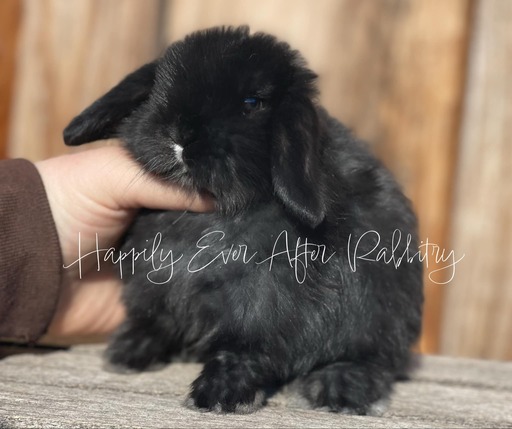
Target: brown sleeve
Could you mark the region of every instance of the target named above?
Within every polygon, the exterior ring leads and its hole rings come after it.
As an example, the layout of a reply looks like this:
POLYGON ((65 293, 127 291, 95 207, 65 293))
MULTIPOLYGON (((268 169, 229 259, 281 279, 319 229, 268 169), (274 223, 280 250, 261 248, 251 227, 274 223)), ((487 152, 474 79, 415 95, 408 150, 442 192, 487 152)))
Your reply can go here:
POLYGON ((32 342, 38 339, 46 330, 51 320, 56 307, 61 279, 62 259, 55 225, 42 181, 35 166, 27 160, 0 160, 0 338, 26 342, 32 342))

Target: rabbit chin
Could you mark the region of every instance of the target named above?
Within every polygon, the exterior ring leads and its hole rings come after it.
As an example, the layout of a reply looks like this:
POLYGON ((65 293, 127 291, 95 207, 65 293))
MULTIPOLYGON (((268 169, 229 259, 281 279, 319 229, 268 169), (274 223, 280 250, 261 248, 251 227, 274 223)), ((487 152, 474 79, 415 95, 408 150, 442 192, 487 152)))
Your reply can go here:
POLYGON ((204 159, 201 163, 196 163, 192 165, 186 165, 177 174, 173 174, 171 182, 174 184, 178 183, 187 190, 210 196, 214 198, 217 211, 222 215, 233 216, 247 211, 249 208, 272 200, 272 190, 271 179, 263 173, 259 174, 257 179, 246 180, 248 176, 224 163, 212 163, 204 159))
POLYGON ((231 189, 227 190, 223 189, 219 190, 214 188, 204 187, 199 188, 200 193, 212 196, 215 201, 216 210, 221 216, 233 217, 248 211, 251 207, 270 199, 263 196, 263 194, 255 192, 254 190, 238 188, 235 186, 231 189))
POLYGON ((175 170, 170 174, 160 174, 162 179, 175 185, 177 184, 187 191, 190 192, 213 198, 215 203, 215 211, 221 215, 231 217, 245 212, 251 207, 260 203, 270 201, 271 197, 271 193, 264 184, 258 189, 252 187, 246 186, 235 178, 226 177, 226 174, 219 173, 219 179, 215 180, 215 175, 210 170, 208 178, 202 174, 203 168, 198 170, 189 168, 185 168, 177 174, 175 170))

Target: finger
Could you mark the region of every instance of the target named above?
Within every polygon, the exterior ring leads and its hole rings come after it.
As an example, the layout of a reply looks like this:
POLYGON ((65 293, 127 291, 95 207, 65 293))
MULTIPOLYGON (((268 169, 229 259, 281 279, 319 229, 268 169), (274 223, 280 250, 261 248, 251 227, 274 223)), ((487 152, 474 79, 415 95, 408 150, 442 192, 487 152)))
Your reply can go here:
POLYGON ((180 210, 187 210, 197 212, 213 211, 214 207, 214 202, 212 198, 195 192, 190 192, 175 184, 162 182, 146 173, 142 173, 137 167, 124 177, 127 182, 123 193, 119 195, 119 206, 122 208, 134 208, 143 207, 155 209, 180 210))
POLYGON ((177 185, 159 180, 145 172, 140 167, 122 147, 109 146, 90 151, 97 161, 95 164, 98 170, 98 180, 103 182, 97 185, 103 188, 116 208, 127 209, 144 207, 155 209, 178 210, 187 210, 201 212, 214 210, 214 200, 210 197, 189 191, 177 185))

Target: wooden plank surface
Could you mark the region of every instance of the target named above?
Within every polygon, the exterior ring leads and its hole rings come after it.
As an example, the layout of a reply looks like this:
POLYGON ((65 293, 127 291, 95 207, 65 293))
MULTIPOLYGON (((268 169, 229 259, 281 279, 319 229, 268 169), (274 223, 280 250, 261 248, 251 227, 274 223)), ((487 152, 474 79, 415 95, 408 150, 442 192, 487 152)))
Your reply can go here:
POLYGON ((267 406, 253 414, 226 415, 200 412, 186 408, 183 404, 190 385, 202 367, 198 364, 175 363, 160 371, 126 375, 109 373, 102 370, 101 347, 82 346, 67 352, 57 352, 46 355, 17 355, 0 360, 0 424, 12 428, 37 427, 132 428, 136 427, 155 428, 230 427, 280 427, 309 428, 313 427, 334 428, 344 427, 365 428, 444 428, 448 427, 467 428, 500 428, 512 426, 512 363, 505 363, 437 357, 425 357, 421 368, 410 382, 397 384, 389 409, 382 417, 352 416, 308 409, 293 389, 289 388, 269 398, 267 406))
POLYGON ((500 359, 512 359, 512 24, 512 2, 508 0, 479 1, 476 12, 469 67, 468 92, 465 107, 462 139, 459 155, 457 186, 454 206, 452 247, 466 254, 466 260, 459 265, 455 280, 448 290, 443 329, 442 352, 447 354, 500 359))

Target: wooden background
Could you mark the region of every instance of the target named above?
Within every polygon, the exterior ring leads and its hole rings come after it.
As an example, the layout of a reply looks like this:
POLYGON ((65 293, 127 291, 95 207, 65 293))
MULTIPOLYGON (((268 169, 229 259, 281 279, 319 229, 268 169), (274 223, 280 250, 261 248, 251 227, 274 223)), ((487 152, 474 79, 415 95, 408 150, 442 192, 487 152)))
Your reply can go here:
MULTIPOLYGON (((253 30, 270 31, 302 51, 313 69, 319 74, 323 105, 368 141, 401 182, 419 214, 422 238, 464 259, 456 265, 454 280, 442 285, 450 276, 446 270, 426 277, 424 333, 419 347, 425 352, 512 360, 512 43, 512 0, 107 0, 0 0, 0 155, 36 160, 66 152, 60 133, 71 118, 133 69, 160 54, 167 44, 196 29, 222 24, 249 24, 253 30)), ((428 272, 441 268, 430 253, 428 272)))

